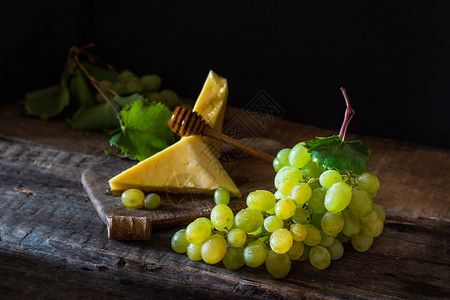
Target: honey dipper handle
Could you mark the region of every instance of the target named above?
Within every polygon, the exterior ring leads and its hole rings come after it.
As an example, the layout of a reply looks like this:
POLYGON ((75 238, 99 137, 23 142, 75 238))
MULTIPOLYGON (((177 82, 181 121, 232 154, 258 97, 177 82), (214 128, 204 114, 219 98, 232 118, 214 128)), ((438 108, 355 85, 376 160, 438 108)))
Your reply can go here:
POLYGON ((264 152, 242 143, 237 140, 230 137, 220 132, 209 126, 206 126, 204 129, 202 134, 222 141, 227 143, 235 147, 248 153, 253 156, 262 160, 264 160, 272 164, 275 157, 269 154, 264 152))

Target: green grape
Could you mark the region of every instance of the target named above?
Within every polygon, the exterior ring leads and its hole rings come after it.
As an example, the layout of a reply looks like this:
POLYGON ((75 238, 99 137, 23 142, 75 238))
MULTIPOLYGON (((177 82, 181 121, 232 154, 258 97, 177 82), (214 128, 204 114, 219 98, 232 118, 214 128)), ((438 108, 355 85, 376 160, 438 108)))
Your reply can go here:
POLYGON ((305 240, 303 241, 304 243, 305 244, 309 246, 315 246, 319 244, 322 238, 319 229, 315 226, 311 224, 306 224, 304 226, 307 232, 307 234, 305 240))
POLYGON ((100 83, 101 83, 100 87, 102 91, 106 93, 107 92, 109 92, 107 88, 105 88, 105 86, 109 88, 112 88, 113 85, 111 81, 107 80, 101 80, 100 83))
POLYGON ((143 88, 142 84, 137 77, 131 77, 133 78, 129 78, 126 82, 126 88, 128 93, 141 92, 142 92, 143 88))
POLYGON ((288 166, 284 166, 286 167, 281 168, 277 173, 274 180, 275 187, 278 189, 279 184, 285 179, 288 178, 294 178, 298 180, 299 180, 299 182, 303 181, 303 172, 298 169, 294 167, 288 166))
POLYGON ((298 207, 292 217, 292 219, 295 223, 300 224, 305 224, 309 223, 311 218, 309 213, 306 209, 299 207, 298 207))
POLYGON ((215 264, 221 261, 225 255, 227 251, 227 243, 222 235, 215 234, 208 237, 205 241, 201 247, 201 254, 203 261, 209 264, 215 264))
POLYGON ((358 187, 354 187, 352 191, 352 197, 350 202, 348 206, 349 210, 355 215, 359 217, 362 217, 368 214, 373 208, 373 202, 368 192, 358 187))
POLYGON ((271 209, 266 211, 266 213, 270 215, 274 215, 275 213, 275 207, 274 207, 271 209))
POLYGON ((242 247, 245 243, 247 239, 247 235, 246 234, 243 230, 238 228, 235 228, 230 231, 229 232, 227 238, 231 246, 236 247, 242 247))
POLYGON ((294 186, 290 194, 292 198, 295 202, 297 206, 301 206, 305 203, 311 198, 312 194, 312 190, 310 186, 305 183, 301 183, 294 186))
POLYGON ((147 195, 144 200, 144 206, 148 209, 155 209, 159 207, 161 202, 161 200, 160 196, 154 193, 151 193, 147 195))
POLYGON ((272 249, 275 253, 282 254, 287 252, 291 248, 293 243, 293 239, 292 235, 290 231, 284 228, 280 228, 282 229, 278 229, 271 234, 270 239, 270 245, 272 249))
POLYGON ((263 215, 262 215, 260 211, 250 208, 245 208, 237 213, 235 217, 235 221, 236 227, 237 227, 243 230, 248 233, 256 230, 261 227, 264 221, 263 215))
POLYGON ((163 101, 163 102, 168 108, 172 110, 173 109, 177 106, 181 105, 182 104, 178 96, 175 92, 171 90, 165 89, 166 90, 162 90, 159 92, 162 97, 163 101))
POLYGON ((352 198, 352 187, 344 182, 339 182, 332 185, 327 191, 324 202, 325 206, 328 211, 332 213, 336 213, 340 212, 346 208, 349 204, 352 198))
POLYGON ((215 190, 214 197, 214 199, 216 204, 221 204, 228 205, 230 200, 230 194, 228 190, 227 189, 223 187, 219 187, 219 188, 215 190))
POLYGON ((308 183, 312 190, 314 190, 321 187, 319 181, 317 180, 313 181, 308 183))
POLYGON ((322 220, 324 214, 317 214, 313 213, 311 217, 311 221, 310 224, 314 225, 316 227, 320 230, 322 230, 321 224, 322 220))
POLYGON ((127 93, 126 83, 123 81, 116 81, 118 82, 114 83, 112 89, 117 93, 121 95, 127 93))
POLYGON ((312 247, 303 243, 304 245, 304 249, 302 254, 300 258, 296 259, 300 261, 305 261, 309 260, 309 252, 311 248, 312 247))
POLYGON ((382 205, 376 202, 373 202, 373 209, 382 217, 383 223, 386 219, 386 214, 384 209, 382 205))
POLYGON ((204 222, 212 229, 214 229, 214 225, 212 224, 211 220, 205 217, 200 217, 194 220, 195 221, 200 221, 204 222))
POLYGON ((293 188, 299 184, 299 181, 297 179, 293 178, 286 178, 282 181, 281 181, 278 187, 278 190, 284 195, 291 195, 293 188))
POLYGON ((282 166, 290 166, 289 158, 289 154, 291 150, 292 149, 286 148, 281 150, 277 153, 277 154, 276 158, 280 163, 282 166))
POLYGON ((370 194, 376 194, 380 186, 380 183, 378 178, 374 174, 367 172, 365 172, 357 178, 357 184, 360 188, 365 190, 370 194))
POLYGON ((347 207, 342 213, 342 214, 344 218, 344 228, 343 226, 342 231, 346 236, 350 237, 354 236, 360 232, 361 226, 360 218, 351 213, 351 212, 347 207))
POLYGON ((322 231, 320 232, 322 237, 322 238, 319 244, 325 247, 330 247, 333 243, 335 239, 334 237, 326 234, 326 233, 322 231))
POLYGON ((347 236, 341 231, 336 237, 336 239, 337 239, 342 243, 346 243, 350 241, 351 237, 347 236))
POLYGON ((269 216, 265 218, 264 223, 264 227, 267 232, 271 232, 271 233, 277 230, 278 229, 283 228, 284 225, 283 220, 276 216, 269 216))
POLYGON ((322 173, 319 178, 320 185, 325 188, 328 189, 333 185, 336 183, 344 181, 340 173, 334 170, 327 170, 322 173))
POLYGON ((302 169, 302 173, 303 172, 305 176, 312 178, 319 178, 321 174, 325 171, 325 168, 322 167, 317 165, 317 163, 313 161, 309 161, 302 169))
POLYGON ((229 247, 223 259, 223 263, 227 269, 231 270, 235 270, 239 269, 245 265, 244 256, 244 248, 240 247, 229 247))
POLYGON ((265 265, 267 270, 272 277, 277 278, 281 278, 285 277, 289 273, 291 266, 291 260, 288 254, 278 254, 271 250, 267 253, 267 257, 265 261, 265 265))
POLYGON ((333 243, 331 246, 327 247, 328 252, 329 251, 331 258, 331 260, 338 260, 342 257, 344 252, 344 248, 342 244, 339 240, 335 239, 334 238, 333 243))
POLYGON ((253 209, 261 211, 266 211, 271 209, 275 206, 276 202, 276 198, 275 198, 274 194, 269 191, 265 190, 258 190, 251 192, 247 197, 246 202, 247 206, 253 209))
POLYGON ((351 238, 351 242, 355 250, 359 251, 360 252, 364 252, 368 250, 371 246, 373 242, 373 237, 366 236, 364 233, 361 232, 351 238))
POLYGON ((303 241, 305 240, 307 233, 305 226, 301 224, 293 224, 290 226, 290 230, 293 240, 298 242, 303 241))
POLYGON ((296 210, 296 205, 294 201, 289 198, 285 198, 278 201, 275 206, 275 212, 276 216, 277 216, 283 220, 287 219, 293 216, 296 210))
POLYGON ((259 240, 255 240, 247 245, 244 250, 244 260, 246 265, 250 267, 255 268, 260 266, 264 263, 267 256, 267 252, 268 252, 267 248, 263 242, 259 240))
POLYGON ((366 216, 361 218, 361 230, 364 235, 371 237, 375 237, 379 236, 382 232, 384 227, 382 216, 378 214, 375 210, 373 210, 366 216))
POLYGON ((304 251, 304 247, 305 247, 303 242, 293 241, 293 244, 291 248, 287 253, 289 256, 291 260, 298 260, 302 255, 304 251))
POLYGON ((148 74, 150 75, 145 75, 140 78, 140 80, 143 86, 143 90, 146 91, 158 91, 160 87, 161 83, 161 77, 155 74, 148 74))
POLYGON ((283 166, 276 157, 273 161, 273 167, 275 172, 278 172, 283 166))
POLYGON ((281 199, 287 197, 280 192, 282 191, 277 190, 274 194, 275 198, 277 199, 281 199))
POLYGON ((191 243, 195 244, 202 243, 207 238, 211 235, 211 228, 205 221, 201 220, 195 220, 187 226, 186 230, 186 234, 187 240, 191 243))
POLYGON ((322 270, 326 269, 330 265, 331 261, 331 256, 329 252, 325 247, 319 245, 311 248, 309 252, 309 259, 311 264, 317 269, 322 270))
POLYGON ((202 243, 196 244, 194 244, 190 243, 187 248, 187 255, 191 260, 196 261, 202 260, 201 251, 202 243))
POLYGON ((125 70, 121 72, 118 77, 119 77, 119 81, 126 81, 131 78, 135 76, 134 75, 130 70, 125 70))
POLYGON ((165 104, 163 96, 158 92, 149 92, 151 93, 146 93, 145 95, 150 103, 153 102, 159 102, 165 104))
POLYGON ((135 189, 129 189, 125 191, 124 191, 121 196, 121 200, 125 207, 129 209, 139 209, 143 207, 144 205, 144 200, 145 196, 143 192, 141 190, 135 189))
POLYGON ((328 212, 327 212, 323 215, 322 219, 321 224, 322 229, 327 235, 334 236, 338 234, 342 229, 344 226, 344 217, 340 214, 335 214, 328 212))
POLYGON ((234 216, 232 211, 227 205, 223 204, 218 204, 212 209, 210 217, 212 223, 217 230, 222 231, 226 229, 230 229, 233 227, 234 223, 234 216))
POLYGON ((320 187, 312 191, 312 193, 311 197, 308 201, 308 206, 313 213, 322 214, 323 214, 327 211, 324 202, 327 189, 323 187, 320 187))
POLYGON ((291 150, 289 154, 289 161, 290 165, 296 168, 301 168, 305 166, 311 159, 311 155, 306 147, 304 147, 304 143, 297 143, 291 150))
POLYGON ((186 237, 186 229, 180 229, 182 230, 178 230, 172 237, 171 242, 171 246, 174 251, 178 253, 186 253, 189 243, 186 237))

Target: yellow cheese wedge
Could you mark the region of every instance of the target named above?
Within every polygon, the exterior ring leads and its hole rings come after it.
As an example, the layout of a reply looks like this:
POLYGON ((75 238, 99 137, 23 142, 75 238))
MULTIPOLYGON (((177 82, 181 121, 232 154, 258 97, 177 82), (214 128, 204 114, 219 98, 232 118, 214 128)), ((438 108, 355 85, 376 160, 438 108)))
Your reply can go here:
MULTIPOLYGON (((226 78, 221 77, 211 70, 208 75, 206 80, 194 106, 193 110, 201 115, 205 120, 207 124, 220 132, 222 131, 222 126, 224 118, 228 94, 228 87, 226 78)), ((211 150, 215 153, 216 157, 219 157, 220 151, 220 141, 212 138, 202 137, 205 143, 213 147, 211 150)))
POLYGON ((228 174, 223 168, 209 147, 205 144, 200 136, 190 136, 182 139, 176 143, 121 173, 109 180, 111 189, 121 191, 132 188, 136 188, 146 191, 198 192, 213 194, 216 188, 223 187, 227 188, 233 197, 241 197, 241 193, 233 181, 228 174))
MULTIPOLYGON (((109 180, 111 189, 121 191, 131 188, 137 188, 147 192, 154 191, 193 192, 212 193, 220 186, 227 188, 232 196, 241 198, 241 193, 233 181, 217 159, 220 152, 220 143, 215 140, 199 136, 190 136, 183 138, 178 142, 117 175, 109 180)), ((210 71, 194 107, 194 111, 198 112, 211 127, 221 131, 225 112, 228 93, 227 80, 210 71)))

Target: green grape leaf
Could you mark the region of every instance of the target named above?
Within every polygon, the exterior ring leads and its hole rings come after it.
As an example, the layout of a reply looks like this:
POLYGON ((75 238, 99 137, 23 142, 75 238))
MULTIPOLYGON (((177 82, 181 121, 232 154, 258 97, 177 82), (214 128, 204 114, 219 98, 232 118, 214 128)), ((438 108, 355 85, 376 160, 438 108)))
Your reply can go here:
POLYGON ((108 103, 103 103, 90 107, 83 106, 78 110, 76 111, 72 117, 68 122, 72 128, 76 130, 99 131, 107 129, 116 129, 120 127, 119 121, 115 114, 113 110, 108 103))
POLYGON ((319 165, 330 169, 334 168, 338 171, 351 171, 357 174, 361 174, 365 169, 369 167, 368 158, 370 151, 361 141, 357 141, 345 142, 337 136, 330 136, 332 137, 320 138, 305 142, 305 146, 311 154, 312 158, 319 165))
POLYGON ((123 153, 130 157, 137 159, 141 161, 169 146, 174 142, 174 135, 167 124, 172 114, 170 110, 165 106, 159 103, 153 103, 147 106, 143 100, 138 100, 126 105, 121 111, 120 115, 123 125, 120 132, 111 137, 110 144, 120 147, 123 153))
POLYGON ((25 95, 25 100, 24 105, 26 114, 36 116, 46 120, 50 118, 54 117, 60 114, 69 103, 69 92, 66 86, 56 85, 30 92, 25 95))
POLYGON ((145 103, 149 103, 148 102, 147 98, 142 95, 138 93, 135 93, 128 96, 116 96, 113 98, 113 102, 115 105, 115 106, 119 108, 119 110, 126 106, 128 104, 130 104, 135 101, 140 100, 144 101, 145 103))
POLYGON ((90 89, 85 77, 78 68, 71 77, 69 85, 70 97, 70 103, 72 107, 79 108, 83 106, 89 107, 97 104, 90 89))
POLYGON ((110 81, 112 83, 116 82, 118 80, 118 76, 113 72, 107 68, 101 67, 91 63, 84 61, 82 64, 91 76, 95 78, 95 79, 99 81, 106 80, 110 81))

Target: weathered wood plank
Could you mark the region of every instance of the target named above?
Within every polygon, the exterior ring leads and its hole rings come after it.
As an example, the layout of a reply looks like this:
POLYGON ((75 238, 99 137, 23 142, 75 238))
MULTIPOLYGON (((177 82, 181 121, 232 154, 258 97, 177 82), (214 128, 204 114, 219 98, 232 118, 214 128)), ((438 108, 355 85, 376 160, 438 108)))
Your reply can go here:
MULTIPOLYGON (((307 263, 295 262, 289 275, 282 280, 273 280, 262 267, 256 269, 244 268, 235 272, 229 271, 220 263, 213 266, 189 260, 186 255, 177 254, 170 250, 170 237, 178 228, 156 230, 149 242, 121 242, 107 239, 105 228, 84 191, 79 179, 83 170, 112 160, 101 153, 105 144, 102 134, 93 134, 84 140, 84 134, 69 131, 64 122, 51 123, 10 114, 19 111, 3 107, 0 114, 7 122, 0 125, 0 187, 0 295, 7 298, 112 298, 116 297, 211 298, 343 298, 450 298, 450 229, 448 216, 450 190, 448 181, 450 156, 448 150, 430 148, 381 138, 363 137, 365 143, 372 149, 371 170, 379 176, 382 184, 378 199, 386 208, 389 220, 382 235, 376 239, 372 248, 364 254, 347 248, 343 258, 324 271, 317 271, 307 263), (36 191, 36 195, 28 195, 13 188, 36 191)), ((247 136, 275 138, 290 147, 298 141, 329 134, 329 131, 272 118, 265 125, 271 131, 259 128, 250 132, 247 136)), ((227 123, 241 111, 231 109, 227 117, 227 123)))
MULTIPOLYGON (((215 204, 212 195, 196 193, 181 193, 157 192, 161 199, 161 204, 158 209, 150 210, 143 208, 136 210, 126 209, 121 203, 119 198, 104 193, 109 188, 108 180, 119 173, 135 164, 135 162, 130 162, 124 167, 123 160, 108 160, 105 164, 96 164, 93 168, 84 170, 81 177, 83 186, 102 220, 106 224, 109 238, 121 240, 149 240, 151 233, 151 228, 163 228, 174 227, 187 224, 199 217, 208 216, 215 204)), ((273 190, 273 180, 275 173, 271 163, 263 162, 253 157, 242 157, 244 158, 222 161, 222 164, 238 186, 243 196, 239 199, 235 198, 231 199, 229 206, 235 213, 246 206, 245 201, 247 195, 257 189, 273 190)), ((251 145, 259 145, 258 149, 264 149, 266 153, 276 154, 277 150, 283 147, 282 144, 273 140, 259 138, 252 141, 251 145)), ((223 154, 229 158, 233 153, 229 155, 224 150, 223 154)))

